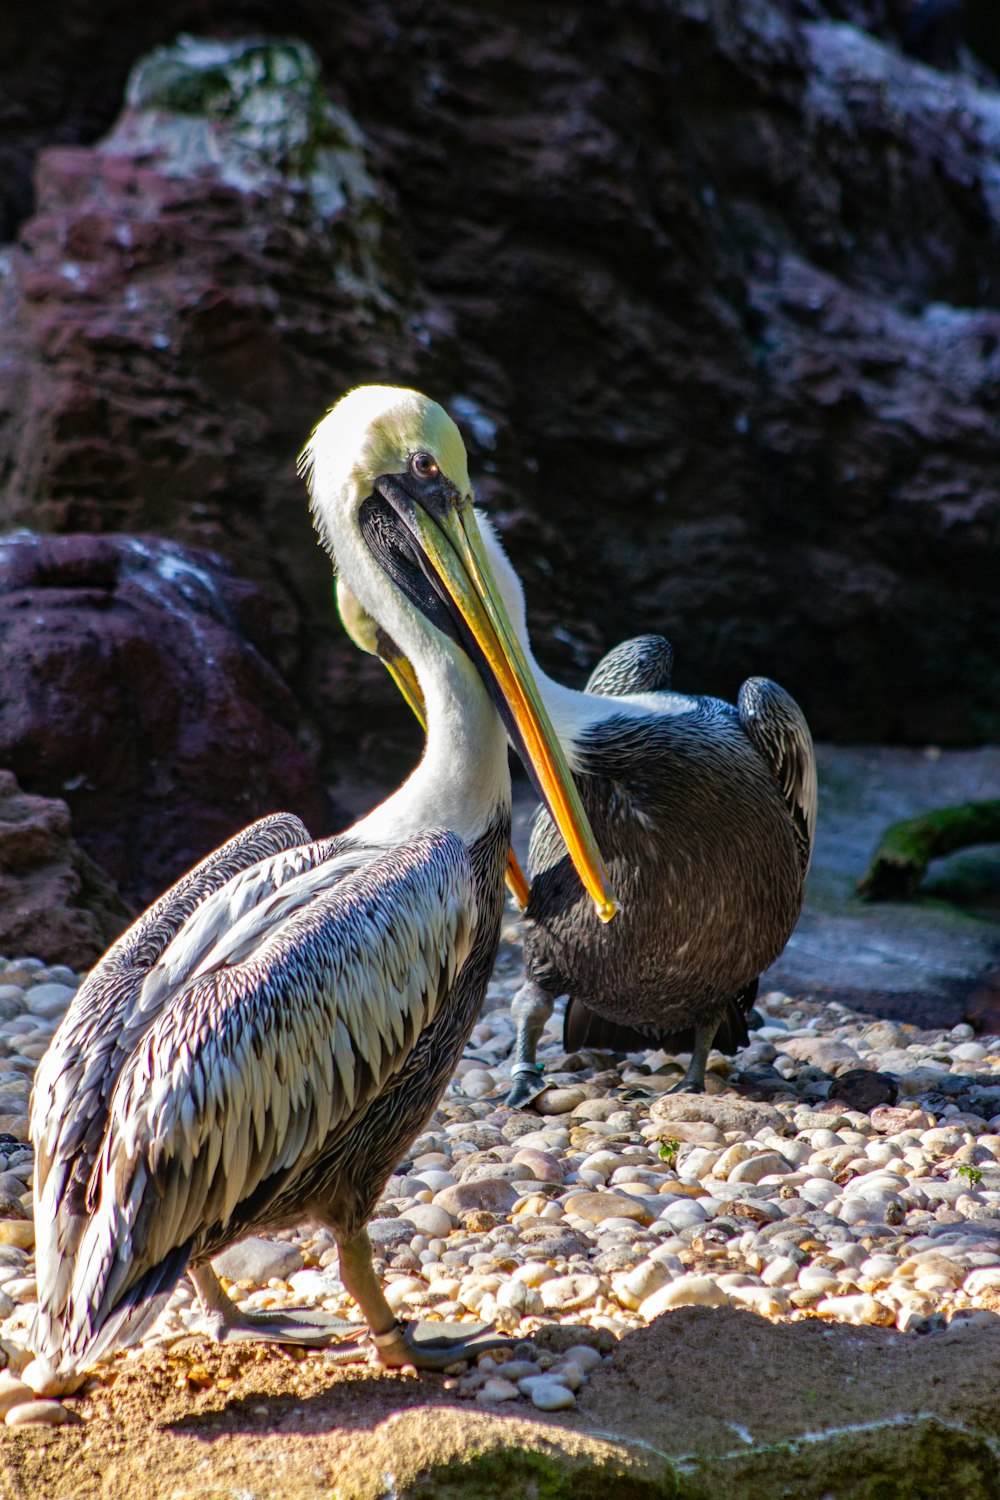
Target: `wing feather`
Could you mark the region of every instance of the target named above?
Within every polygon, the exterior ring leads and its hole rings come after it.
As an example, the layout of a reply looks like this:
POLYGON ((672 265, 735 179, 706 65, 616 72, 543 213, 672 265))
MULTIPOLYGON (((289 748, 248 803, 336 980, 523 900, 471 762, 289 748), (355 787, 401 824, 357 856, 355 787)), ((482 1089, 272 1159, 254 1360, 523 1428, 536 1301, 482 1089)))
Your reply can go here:
POLYGON ((433 832, 389 852, 374 851, 326 888, 322 880, 302 885, 301 904, 291 912, 279 901, 249 954, 240 939, 241 959, 206 972, 202 956, 196 976, 165 1003, 120 1071, 109 1104, 88 1193, 94 1209, 81 1232, 72 1280, 59 1318, 49 1321, 49 1343, 81 1364, 102 1348, 101 1321, 117 1330, 122 1320, 114 1307, 180 1247, 221 1242, 240 1202, 259 1192, 273 1195, 288 1188, 356 1119, 405 1066, 418 1038, 438 1012, 471 948, 477 912, 468 848, 454 834, 433 832))
POLYGON ((803 875, 807 872, 811 861, 818 806, 818 789, 814 747, 806 719, 795 700, 777 684, 767 678, 752 678, 743 683, 737 699, 737 708, 741 724, 751 741, 768 765, 788 808, 795 832, 803 875))

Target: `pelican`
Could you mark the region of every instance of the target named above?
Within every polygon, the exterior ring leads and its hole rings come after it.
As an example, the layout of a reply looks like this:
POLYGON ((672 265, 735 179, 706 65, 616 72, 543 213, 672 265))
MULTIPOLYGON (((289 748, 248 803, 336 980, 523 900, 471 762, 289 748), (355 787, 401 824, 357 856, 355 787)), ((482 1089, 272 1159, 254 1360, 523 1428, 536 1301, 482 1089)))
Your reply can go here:
MULTIPOLYGON (((486 517, 479 517, 484 544, 516 634, 570 764, 622 907, 610 928, 594 920, 575 889, 566 847, 544 808, 538 808, 527 857, 531 884, 524 929, 526 977, 511 1006, 517 1028, 512 1086, 506 1103, 523 1108, 542 1089, 537 1043, 558 995, 568 995, 564 1034, 566 1048, 597 1046, 622 1050, 659 1045, 692 1054, 677 1091, 704 1092, 707 1060, 713 1044, 733 1053, 748 1041, 747 1021, 762 972, 782 952, 798 917, 814 836, 817 802, 815 758, 807 722, 791 695, 765 677, 747 679, 735 702, 671 692, 672 648, 662 636, 647 635, 622 643, 601 660, 582 693, 547 678, 534 661, 527 632, 523 589, 486 517)), ((406 676, 397 654, 394 674, 406 676)), ((369 630, 376 650, 386 649, 369 630)))
POLYGON ((615 912, 609 882, 569 772, 510 625, 477 530, 464 446, 447 413, 416 391, 364 386, 342 399, 315 429, 300 460, 320 537, 367 614, 397 642, 413 665, 426 713, 427 738, 422 761, 401 788, 344 834, 313 843, 297 818, 280 813, 252 825, 205 859, 137 920, 86 978, 39 1066, 32 1099, 38 1304, 32 1344, 43 1370, 68 1382, 111 1349, 138 1340, 187 1268, 215 1336, 326 1343, 347 1327, 303 1310, 248 1317, 232 1305, 207 1262, 244 1235, 313 1219, 331 1228, 339 1248, 341 1280, 367 1320, 370 1342, 383 1364, 440 1368, 482 1346, 462 1325, 398 1326, 376 1277, 365 1225, 391 1172, 432 1114, 476 1021, 498 943, 510 815, 507 732, 520 748, 605 920, 615 912))

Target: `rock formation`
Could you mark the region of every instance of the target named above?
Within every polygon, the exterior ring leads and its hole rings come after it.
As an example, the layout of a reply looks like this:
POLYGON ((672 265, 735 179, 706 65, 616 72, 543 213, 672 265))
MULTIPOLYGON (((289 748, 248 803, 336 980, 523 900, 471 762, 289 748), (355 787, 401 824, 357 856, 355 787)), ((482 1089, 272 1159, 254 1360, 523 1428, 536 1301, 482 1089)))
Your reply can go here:
POLYGON ((672 0, 577 8, 380 0, 368 7, 213 0, 196 11, 205 31, 295 30, 320 58, 297 46, 184 47, 150 57, 134 75, 115 128, 126 68, 154 43, 168 43, 196 12, 174 0, 125 26, 123 6, 76 8, 73 37, 25 17, 12 61, 0 62, 0 125, 12 165, 4 213, 15 235, 0 274, 0 524, 152 532, 216 547, 265 588, 280 637, 280 664, 319 722, 331 763, 389 723, 388 689, 361 718, 351 698, 356 675, 330 623, 328 576, 309 529, 293 458, 311 423, 347 384, 373 378, 418 383, 452 405, 469 435, 474 467, 524 576, 544 660, 574 676, 611 640, 654 626, 675 640, 679 687, 731 693, 748 672, 770 672, 799 696, 818 735, 958 744, 1000 731, 999 605, 993 563, 1000 540, 996 392, 1000 377, 998 111, 988 19, 971 3, 955 22, 902 0, 672 0), (34 204, 22 168, 37 150, 34 204))
MULTIPOLYGON (((21 533, 0 540, 0 765, 16 775, 25 790, 70 805, 75 837, 135 905, 145 905, 206 852, 257 816, 281 807, 298 812, 316 834, 330 830, 332 814, 311 758, 298 742, 299 714, 292 696, 267 655, 269 627, 261 593, 211 554, 152 539, 21 533)), ((30 951, 52 958, 36 944, 30 951)))

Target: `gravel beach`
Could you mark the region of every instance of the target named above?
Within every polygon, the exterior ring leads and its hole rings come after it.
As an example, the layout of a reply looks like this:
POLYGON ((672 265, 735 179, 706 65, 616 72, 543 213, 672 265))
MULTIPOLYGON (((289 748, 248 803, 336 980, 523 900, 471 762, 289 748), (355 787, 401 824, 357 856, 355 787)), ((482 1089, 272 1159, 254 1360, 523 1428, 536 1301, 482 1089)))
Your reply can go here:
MULTIPOLYGON (((548 1412, 568 1409, 614 1339, 671 1309, 689 1306, 746 1308, 772 1320, 824 1319, 928 1334, 958 1320, 993 1321, 1000 1305, 1000 1038, 974 1035, 968 1025, 934 1033, 773 991, 760 999, 751 1044, 736 1060, 712 1056, 706 1096, 669 1094, 687 1061, 660 1053, 564 1056, 554 1015, 540 1053, 549 1086, 533 1111, 511 1111, 498 1101, 508 1085, 513 1032, 508 1008, 520 974, 520 933, 508 923, 482 1017, 441 1106, 389 1183, 369 1230, 390 1302, 401 1316, 486 1321, 524 1341, 524 1348, 481 1358, 478 1367, 448 1378, 449 1389, 484 1406, 516 1401, 548 1412), (553 1337, 552 1324, 570 1325, 580 1337, 553 1337)), ((32 1075, 79 981, 69 969, 13 958, 0 961, 0 1364, 0 1413, 9 1425, 74 1421, 73 1406, 36 1398, 25 1338, 35 1302, 28 1104, 32 1075)), ((214 1261, 226 1287, 246 1308, 310 1304, 357 1319, 338 1279, 335 1245, 327 1233, 307 1226, 296 1232, 234 1245, 214 1261)), ((169 1349, 190 1336, 196 1321, 195 1295, 184 1281, 142 1347, 169 1349)))

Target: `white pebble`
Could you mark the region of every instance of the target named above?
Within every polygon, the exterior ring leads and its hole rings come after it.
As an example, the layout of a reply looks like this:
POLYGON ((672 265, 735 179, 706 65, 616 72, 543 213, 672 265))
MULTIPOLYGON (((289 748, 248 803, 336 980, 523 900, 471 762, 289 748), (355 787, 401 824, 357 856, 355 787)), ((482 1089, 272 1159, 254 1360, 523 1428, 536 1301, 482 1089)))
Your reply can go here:
POLYGON ((530 1395, 533 1405, 538 1409, 544 1411, 554 1411, 568 1409, 575 1405, 575 1396, 570 1389, 559 1381, 548 1377, 539 1377, 532 1385, 530 1395))

